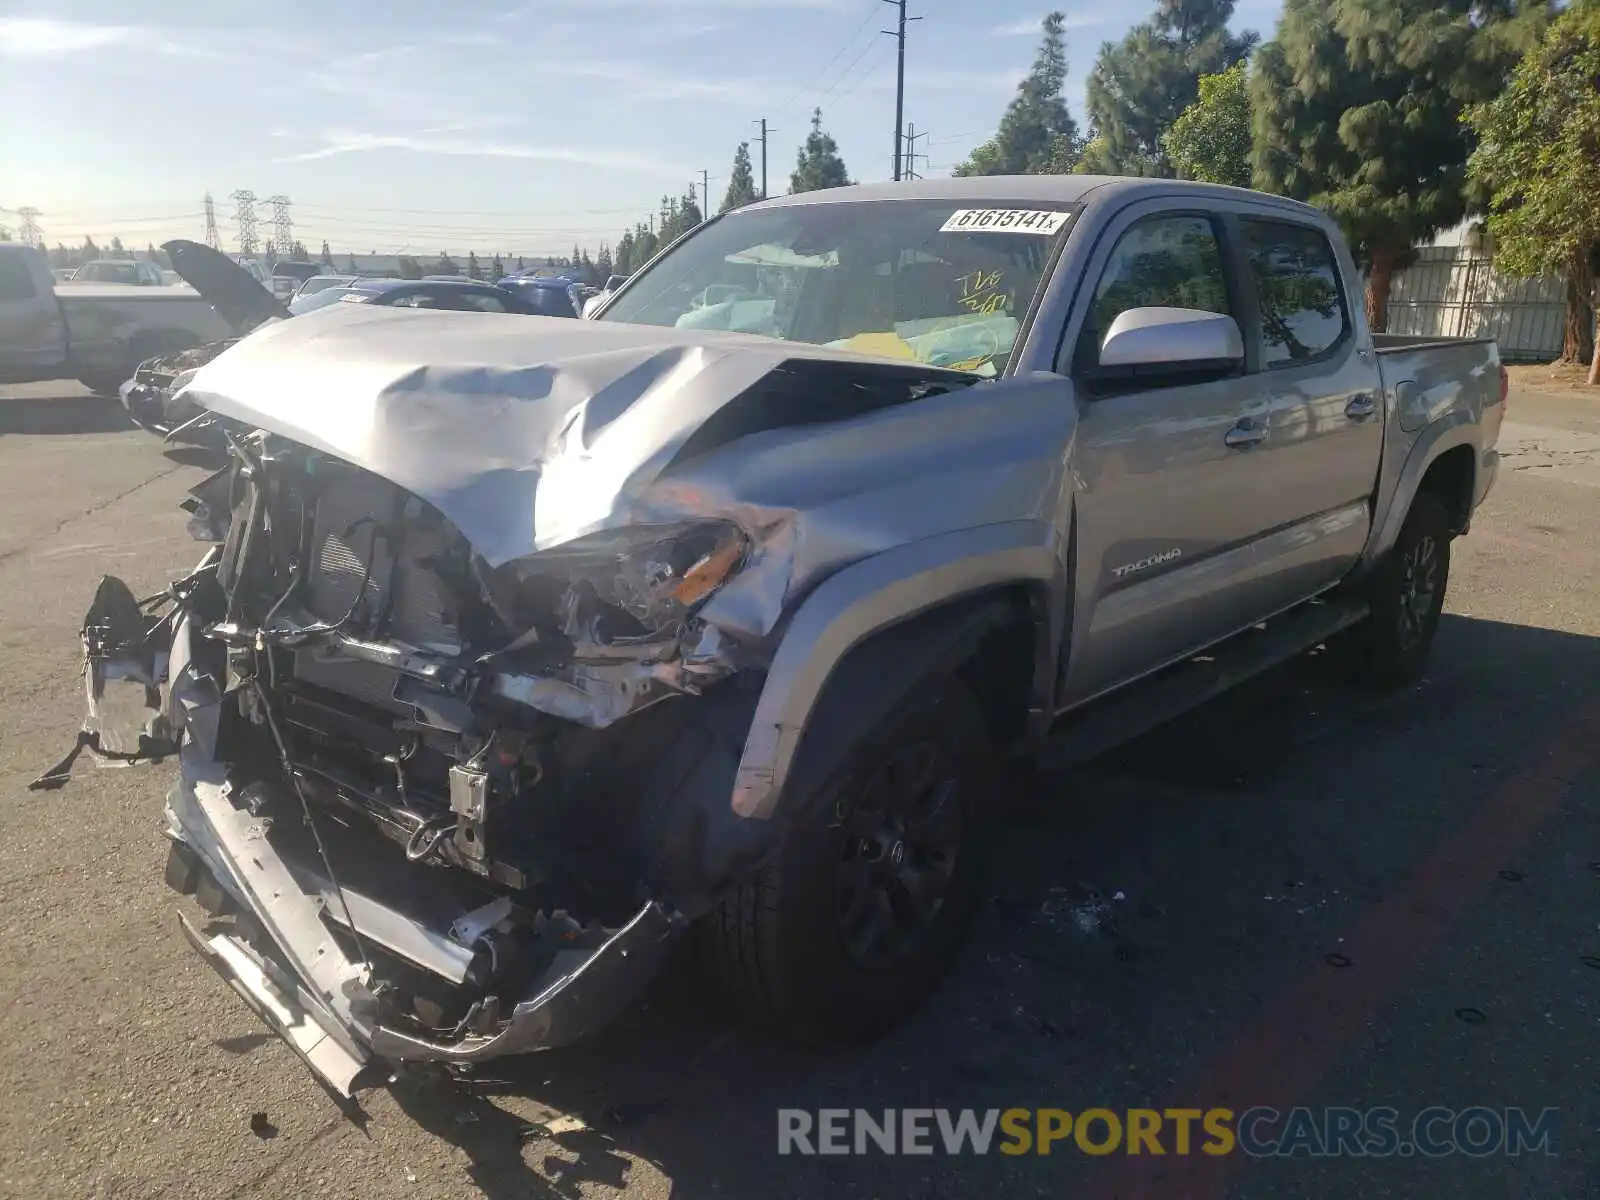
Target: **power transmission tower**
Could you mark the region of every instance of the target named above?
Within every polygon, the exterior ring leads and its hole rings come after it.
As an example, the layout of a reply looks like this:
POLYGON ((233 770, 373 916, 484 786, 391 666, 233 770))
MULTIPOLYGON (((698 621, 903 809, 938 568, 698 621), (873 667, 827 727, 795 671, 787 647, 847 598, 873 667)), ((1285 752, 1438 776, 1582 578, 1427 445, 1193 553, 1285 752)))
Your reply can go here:
POLYGON ((213 196, 208 192, 204 196, 205 228, 205 244, 212 249, 221 251, 221 243, 216 221, 213 196))
POLYGON ((759 122, 761 130, 760 138, 761 150, 761 185, 760 198, 764 200, 768 198, 768 135, 778 131, 768 128, 767 118, 761 118, 759 122))
POLYGON ((257 216, 255 210, 256 198, 251 190, 237 190, 228 197, 234 200, 236 205, 236 213, 237 239, 240 253, 246 255, 254 255, 258 248, 257 216))
POLYGON ((926 139, 930 135, 926 132, 917 134, 914 123, 908 126, 906 135, 905 178, 909 180, 921 179, 916 170, 916 161, 919 157, 925 159, 928 155, 920 155, 916 153, 916 142, 920 139, 926 139))
POLYGON ((293 243, 292 222, 289 211, 291 200, 285 195, 279 194, 269 198, 273 211, 273 242, 280 257, 290 257, 293 243))
POLYGON ((19 235, 21 243, 25 246, 42 249, 44 244, 42 232, 36 220, 42 214, 36 208, 25 206, 17 210, 17 214, 22 220, 19 235))
POLYGON ((902 176, 902 131, 904 127, 904 91, 905 69, 906 29, 908 21, 921 20, 921 17, 907 17, 907 0, 883 0, 897 7, 898 13, 897 30, 882 32, 897 38, 897 79, 893 153, 893 179, 900 182, 902 176))

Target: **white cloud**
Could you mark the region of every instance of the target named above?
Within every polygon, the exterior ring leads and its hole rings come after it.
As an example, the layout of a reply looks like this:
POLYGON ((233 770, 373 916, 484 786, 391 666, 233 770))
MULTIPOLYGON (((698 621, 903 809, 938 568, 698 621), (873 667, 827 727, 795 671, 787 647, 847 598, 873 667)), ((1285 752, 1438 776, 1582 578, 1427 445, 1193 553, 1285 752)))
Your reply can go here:
MULTIPOLYGON (((1036 17, 1026 18, 994 26, 989 30, 992 37, 1031 37, 1041 34, 1043 15, 1036 17)), ((1102 24, 1116 24, 1115 19, 1108 20, 1100 16, 1084 13, 1067 16, 1062 27, 1067 30, 1086 28, 1102 24)))
POLYGON ((586 150, 518 143, 469 140, 437 134, 380 134, 346 131, 329 131, 322 136, 323 145, 311 150, 277 159, 282 162, 319 160, 345 154, 385 150, 402 150, 421 154, 549 161, 584 166, 663 173, 681 168, 650 156, 622 151, 586 150))
POLYGON ((135 41, 140 31, 132 27, 40 18, 0 18, 0 53, 17 57, 46 57, 72 54, 135 41))

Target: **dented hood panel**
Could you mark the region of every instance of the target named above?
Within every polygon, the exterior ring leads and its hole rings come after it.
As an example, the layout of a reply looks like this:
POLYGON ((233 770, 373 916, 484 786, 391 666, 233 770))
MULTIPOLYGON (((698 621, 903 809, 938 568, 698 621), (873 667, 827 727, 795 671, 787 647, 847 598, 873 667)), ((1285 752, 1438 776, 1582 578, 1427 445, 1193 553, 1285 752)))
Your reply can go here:
MULTIPOLYGON (((493 567, 609 526, 671 519, 694 506, 679 494, 665 509, 650 494, 650 485, 708 419, 770 375, 832 364, 818 407, 847 417, 884 406, 882 388, 869 397, 870 385, 891 381, 903 390, 963 388, 976 380, 972 375, 753 336, 513 315, 424 311, 337 304, 258 331, 203 367, 179 394, 204 408, 286 437, 372 471, 435 505, 493 567), (840 393, 862 394, 858 413, 839 410, 840 393)), ((791 413, 755 419, 767 429, 798 419, 791 413)))

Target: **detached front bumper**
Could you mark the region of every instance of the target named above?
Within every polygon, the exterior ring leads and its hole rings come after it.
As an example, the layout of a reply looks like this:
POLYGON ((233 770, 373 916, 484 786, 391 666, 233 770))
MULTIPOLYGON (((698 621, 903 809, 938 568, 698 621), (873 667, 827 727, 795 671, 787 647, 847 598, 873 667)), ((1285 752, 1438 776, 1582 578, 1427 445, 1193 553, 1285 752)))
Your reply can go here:
MULTIPOLYGON (((494 1032, 438 1041, 383 1022, 364 966, 348 958, 322 921, 322 911, 343 911, 329 903, 326 883, 288 865, 275 855, 253 819, 210 821, 205 810, 225 797, 203 797, 207 785, 182 778, 174 788, 168 813, 171 848, 166 882, 180 893, 194 895, 213 917, 235 917, 231 931, 201 930, 180 916, 183 932, 193 946, 272 1031, 289 1044, 326 1087, 347 1097, 366 1068, 407 1061, 468 1064, 570 1044, 594 1034, 637 998, 653 978, 684 920, 652 900, 595 950, 561 950, 494 1032)), ((369 941, 415 961, 429 961, 440 976, 467 971, 472 951, 451 942, 447 934, 424 929, 371 897, 347 888, 344 895, 357 931, 369 941)))
POLYGON ((168 886, 197 900, 213 918, 232 918, 232 928, 200 930, 184 921, 184 933, 203 957, 334 1093, 347 1097, 365 1068, 408 1061, 467 1064, 569 1044, 599 1029, 635 1000, 657 972, 674 938, 687 924, 682 916, 651 899, 596 946, 557 948, 532 982, 499 1002, 509 1015, 459 1036, 431 1037, 385 1018, 381 984, 333 933, 353 929, 362 942, 452 985, 467 986, 479 964, 478 933, 465 933, 466 916, 449 930, 433 927, 347 885, 341 891, 308 864, 287 862, 267 836, 271 825, 236 802, 226 765, 211 758, 221 703, 214 682, 191 662, 186 620, 174 632, 169 710, 183 729, 179 776, 167 798, 168 886))

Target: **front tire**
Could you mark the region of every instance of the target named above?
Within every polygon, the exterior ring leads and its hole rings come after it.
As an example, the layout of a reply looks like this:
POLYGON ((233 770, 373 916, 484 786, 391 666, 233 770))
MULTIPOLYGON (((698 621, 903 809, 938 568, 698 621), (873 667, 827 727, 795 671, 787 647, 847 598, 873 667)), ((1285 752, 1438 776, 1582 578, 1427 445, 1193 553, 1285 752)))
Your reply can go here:
POLYGON ((1390 688, 1412 684, 1422 677, 1442 613, 1450 567, 1451 526, 1448 512, 1438 498, 1424 491, 1415 497, 1395 545, 1370 576, 1365 587, 1371 614, 1354 630, 1351 646, 1357 678, 1376 686, 1390 688))
POLYGON ((993 778, 984 719, 970 691, 953 680, 926 689, 878 734, 867 739, 809 804, 809 815, 793 829, 777 860, 743 885, 708 917, 702 933, 711 968, 744 1017, 783 1035, 807 1042, 834 1042, 874 1036, 901 1021, 931 991, 957 955, 974 907, 984 809, 979 790, 993 778))

